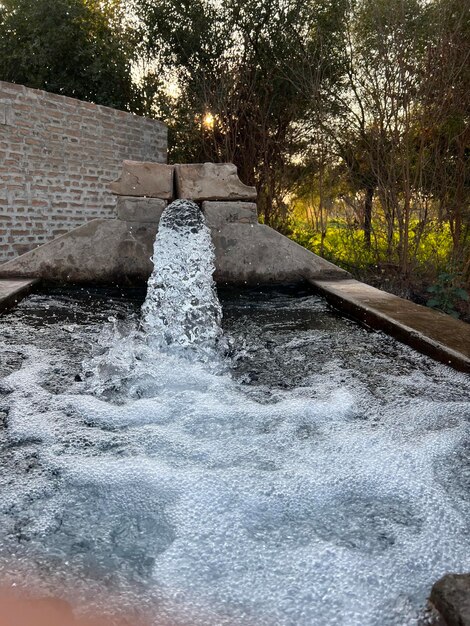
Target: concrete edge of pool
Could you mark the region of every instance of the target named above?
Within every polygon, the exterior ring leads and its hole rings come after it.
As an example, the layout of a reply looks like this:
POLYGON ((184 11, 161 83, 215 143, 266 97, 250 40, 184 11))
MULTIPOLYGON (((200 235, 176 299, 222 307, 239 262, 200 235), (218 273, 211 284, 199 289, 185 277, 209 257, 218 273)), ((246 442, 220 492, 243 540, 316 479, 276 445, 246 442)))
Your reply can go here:
POLYGON ((367 326, 383 331, 420 352, 463 372, 470 372, 470 325, 445 314, 386 292, 352 279, 341 279, 339 280, 310 280, 311 284, 332 304, 367 326))
POLYGON ((12 278, 13 279, 0 279, 0 313, 12 308, 20 301, 29 294, 40 281, 38 278, 20 278, 16 279, 12 278))

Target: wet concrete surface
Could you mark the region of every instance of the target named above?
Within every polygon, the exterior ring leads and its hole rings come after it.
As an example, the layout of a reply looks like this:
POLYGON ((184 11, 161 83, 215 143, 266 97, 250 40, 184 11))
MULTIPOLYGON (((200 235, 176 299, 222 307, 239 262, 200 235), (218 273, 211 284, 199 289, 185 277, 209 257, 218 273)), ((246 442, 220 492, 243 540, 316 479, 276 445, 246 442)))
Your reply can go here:
POLYGON ((382 330, 423 353, 428 355, 461 371, 470 372, 470 325, 445 314, 393 295, 352 279, 343 280, 316 280, 310 281, 329 301, 362 322, 373 328, 382 330))
POLYGON ((8 309, 14 306, 27 295, 30 293, 33 288, 39 281, 36 279, 23 278, 25 279, 0 279, 0 312, 8 309))

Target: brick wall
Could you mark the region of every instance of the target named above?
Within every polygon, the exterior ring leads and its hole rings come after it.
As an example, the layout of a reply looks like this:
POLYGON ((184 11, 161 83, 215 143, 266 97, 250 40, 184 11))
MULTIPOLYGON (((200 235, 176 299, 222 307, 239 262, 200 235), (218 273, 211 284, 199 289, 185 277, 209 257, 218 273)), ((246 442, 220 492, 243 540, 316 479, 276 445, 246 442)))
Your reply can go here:
POLYGON ((118 176, 123 159, 167 162, 167 129, 162 123, 109 108, 0 81, 0 263, 25 252, 91 219, 114 216, 115 199, 107 190, 107 184, 118 176))

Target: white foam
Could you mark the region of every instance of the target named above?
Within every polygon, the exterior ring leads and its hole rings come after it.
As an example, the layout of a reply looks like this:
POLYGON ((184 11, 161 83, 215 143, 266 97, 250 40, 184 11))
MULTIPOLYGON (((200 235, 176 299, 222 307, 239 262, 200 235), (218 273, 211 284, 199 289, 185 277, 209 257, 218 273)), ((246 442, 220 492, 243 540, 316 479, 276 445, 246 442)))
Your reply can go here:
MULTIPOLYGON (((40 437, 35 445, 42 471, 32 475, 27 489, 4 492, 3 512, 14 503, 30 520, 21 527, 30 544, 21 548, 40 563, 51 550, 76 568, 95 571, 98 578, 108 570, 119 573, 121 593, 131 593, 124 581, 144 581, 168 616, 183 616, 194 624, 204 624, 211 613, 220 624, 414 624, 433 581, 447 571, 465 571, 470 567, 468 536, 468 503, 449 477, 436 478, 436 468, 457 453, 468 439, 467 404, 411 400, 399 406, 373 406, 383 414, 379 426, 354 418, 363 398, 342 388, 329 398, 308 399, 305 389, 280 392, 276 401, 261 404, 251 399, 230 376, 202 372, 198 363, 187 363, 177 371, 181 380, 190 380, 195 367, 201 388, 163 386, 155 397, 124 401, 118 406, 91 396, 31 394, 25 383, 40 375, 41 367, 25 365, 21 374, 13 375, 11 438, 40 437)), ((176 362, 162 354, 158 362, 162 372, 176 362)))

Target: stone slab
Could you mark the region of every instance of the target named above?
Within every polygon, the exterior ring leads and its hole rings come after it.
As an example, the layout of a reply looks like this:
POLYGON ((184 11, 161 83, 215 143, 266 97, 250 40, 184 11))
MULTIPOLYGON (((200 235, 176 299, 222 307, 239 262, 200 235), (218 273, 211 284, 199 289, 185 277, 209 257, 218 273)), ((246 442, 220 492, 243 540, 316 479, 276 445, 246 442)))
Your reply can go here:
POLYGON ((227 223, 241 223, 254 224, 258 223, 257 207, 256 203, 239 201, 235 202, 213 201, 203 201, 202 208, 207 224, 210 228, 220 228, 227 223))
POLYGON ((430 601, 443 618, 447 626, 470 626, 470 574, 447 574, 433 585, 430 597, 430 601))
POLYGON ((120 178, 110 184, 110 191, 116 195, 127 196, 150 197, 172 200, 174 192, 174 166, 151 162, 143 162, 124 160, 122 166, 122 172, 120 178))
POLYGON ((0 312, 1 312, 13 307, 21 300, 30 293, 39 280, 34 278, 27 278, 25 279, 0 279, 0 312))
POLYGON ((130 196, 118 196, 116 208, 118 219, 125 221, 135 222, 158 223, 162 213, 167 205, 167 201, 159 198, 142 198, 130 196))
POLYGON ((236 165, 229 163, 199 163, 197 164, 181 164, 175 165, 175 171, 176 193, 178 198, 189 199, 197 202, 211 200, 239 200, 252 201, 257 199, 256 188, 248 186, 241 182, 238 176, 236 165))
POLYGON ((309 251, 266 225, 241 223, 226 223, 221 229, 212 229, 212 237, 216 254, 216 265, 215 280, 220 283, 247 285, 294 283, 316 278, 342 278, 350 276, 347 272, 309 251))
POLYGON ((470 325, 427 307, 419 305, 352 279, 328 280, 317 278, 310 281, 326 298, 340 309, 347 312, 360 321, 373 328, 382 330, 419 351, 461 371, 470 372, 470 325))

